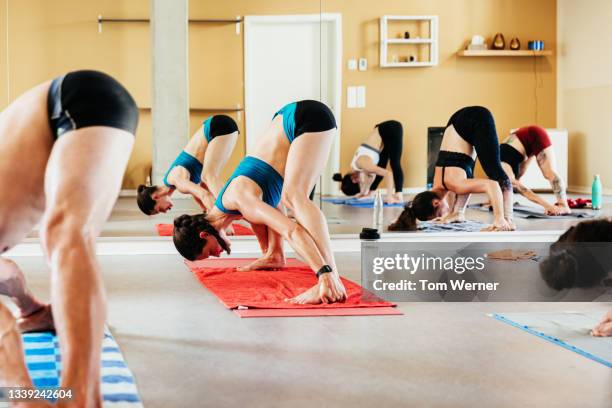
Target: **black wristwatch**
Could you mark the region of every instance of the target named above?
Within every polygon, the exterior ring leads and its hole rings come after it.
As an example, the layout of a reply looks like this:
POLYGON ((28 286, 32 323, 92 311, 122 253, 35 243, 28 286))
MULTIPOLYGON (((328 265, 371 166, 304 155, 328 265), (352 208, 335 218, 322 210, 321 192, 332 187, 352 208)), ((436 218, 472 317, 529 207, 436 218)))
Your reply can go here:
POLYGON ((316 273, 317 278, 318 278, 323 274, 327 273, 331 273, 333 271, 331 267, 329 265, 325 265, 319 269, 316 273))

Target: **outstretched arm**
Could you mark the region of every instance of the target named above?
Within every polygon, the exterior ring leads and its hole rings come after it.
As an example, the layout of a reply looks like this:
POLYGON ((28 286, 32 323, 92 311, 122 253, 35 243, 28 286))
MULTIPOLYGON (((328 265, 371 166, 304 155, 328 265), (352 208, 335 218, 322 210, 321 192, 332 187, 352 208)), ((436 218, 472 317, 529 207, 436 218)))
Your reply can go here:
MULTIPOLYGON (((313 271, 319 271, 326 263, 313 238, 299 223, 295 223, 280 212, 253 196, 242 194, 237 203, 239 210, 247 221, 266 225, 287 240, 298 256, 306 262, 313 271)), ((301 295, 290 300, 295 303, 331 303, 345 300, 347 295, 345 290, 338 276, 332 273, 323 273, 318 279, 318 284, 301 295)))
POLYGON ((501 189, 496 181, 485 179, 476 178, 472 179, 462 179, 456 183, 451 178, 447 178, 446 183, 450 191, 452 191, 459 196, 466 195, 468 198, 470 193, 486 193, 489 199, 494 213, 494 224, 489 228, 492 230, 510 230, 514 227, 507 222, 504 216, 504 202, 501 189))
POLYGON ((311 268, 315 272, 326 264, 313 239, 307 231, 300 225, 292 221, 287 217, 276 209, 263 202, 257 197, 243 194, 237 201, 238 209, 246 220, 251 223, 265 225, 288 241, 290 245, 296 252, 311 268))
POLYGON ((556 158, 552 146, 550 146, 541 151, 536 157, 538 165, 541 170, 543 175, 549 182, 556 197, 556 206, 560 208, 554 209, 560 214, 565 214, 571 212, 567 203, 566 187, 563 180, 556 171, 556 158))
POLYGON ((205 211, 211 208, 214 201, 214 199, 211 200, 210 194, 206 189, 199 185, 192 182, 191 183, 189 171, 181 166, 175 166, 168 176, 168 182, 176 187, 176 190, 184 194, 191 194, 200 207, 205 211))
POLYGON ((393 191, 393 179, 391 175, 391 172, 384 168, 380 167, 373 163, 372 159, 361 157, 357 161, 357 166, 362 170, 360 173, 360 177, 367 177, 367 188, 365 192, 363 191, 363 187, 361 187, 361 179, 360 182, 360 186, 362 190, 359 195, 367 195, 370 187, 374 181, 374 177, 378 176, 382 177, 386 179, 387 191, 393 191))

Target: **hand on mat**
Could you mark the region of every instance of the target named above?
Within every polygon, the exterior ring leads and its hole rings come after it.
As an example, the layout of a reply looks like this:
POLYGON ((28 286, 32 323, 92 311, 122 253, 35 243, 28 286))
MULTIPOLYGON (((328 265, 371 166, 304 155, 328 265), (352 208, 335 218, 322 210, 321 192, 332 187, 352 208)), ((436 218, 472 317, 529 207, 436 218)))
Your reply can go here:
POLYGON ((566 205, 555 203, 554 205, 548 206, 545 210, 546 215, 556 216, 559 215, 564 215, 571 214, 571 209, 566 205))
POLYGON ((256 260, 249 264, 242 266, 236 268, 237 271, 244 272, 255 270, 263 270, 278 269, 282 268, 286 266, 286 262, 283 254, 282 253, 279 255, 266 255, 256 260))
POLYGON ((594 336, 601 337, 612 336, 612 311, 609 311, 604 317, 600 323, 592 329, 591 334, 594 336))
POLYGON ((368 199, 372 197, 373 196, 373 192, 371 191, 369 191, 365 193, 359 193, 354 196, 355 199, 368 199))
POLYGON ((503 231, 511 231, 515 229, 515 226, 511 225, 507 220, 503 219, 499 220, 497 220, 492 224, 489 226, 482 229, 480 230, 484 232, 503 231))
POLYGON ((395 194, 389 194, 385 196, 384 202, 388 204, 396 204, 403 203, 403 198, 400 192, 395 194))
POLYGON ((458 223, 464 222, 466 221, 465 216, 463 213, 450 213, 444 216, 435 218, 433 221, 437 223, 443 224, 458 223))
POLYGON ((301 294, 291 299, 285 299, 285 301, 295 304, 314 304, 327 303, 344 302, 347 296, 346 291, 338 275, 334 273, 327 273, 322 275, 321 276, 317 284, 301 294))

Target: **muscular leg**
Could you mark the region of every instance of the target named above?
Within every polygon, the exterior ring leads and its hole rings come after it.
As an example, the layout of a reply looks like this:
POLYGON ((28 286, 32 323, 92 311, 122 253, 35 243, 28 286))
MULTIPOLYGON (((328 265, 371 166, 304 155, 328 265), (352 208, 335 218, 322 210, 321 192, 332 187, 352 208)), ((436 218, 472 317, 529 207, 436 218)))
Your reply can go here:
POLYGON ((249 264, 242 267, 238 267, 237 270, 244 271, 274 269, 283 268, 286 264, 286 262, 283 250, 283 244, 282 237, 276 232, 265 225, 257 224, 251 224, 253 230, 258 240, 263 256, 249 264))
POLYGON ((291 210, 298 223, 308 231, 316 243, 318 249, 325 261, 335 272, 337 269, 331 247, 331 243, 326 218, 318 206, 308 199, 308 194, 314 186, 327 161, 333 139, 338 136, 335 129, 323 132, 305 133, 296 138, 291 145, 287 158, 282 197, 283 204, 291 210))
POLYGON ((59 406, 96 407, 102 405, 99 392, 100 356, 104 322, 106 313, 105 297, 95 253, 95 239, 108 216, 119 192, 122 177, 134 142, 134 137, 126 131, 105 127, 89 127, 67 133, 59 138, 51 152, 45 177, 45 190, 47 205, 41 230, 42 241, 46 257, 51 270, 51 293, 53 314, 59 338, 63 362, 61 387, 73 389, 73 400, 59 406))

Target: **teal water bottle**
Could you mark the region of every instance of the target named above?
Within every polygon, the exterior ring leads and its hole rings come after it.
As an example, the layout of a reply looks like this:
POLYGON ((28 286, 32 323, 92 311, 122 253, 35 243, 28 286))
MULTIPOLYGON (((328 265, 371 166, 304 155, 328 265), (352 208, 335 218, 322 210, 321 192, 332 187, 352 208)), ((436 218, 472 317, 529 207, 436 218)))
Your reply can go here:
POLYGON ((595 175, 594 180, 592 184, 592 207, 595 211, 601 209, 602 205, 602 185, 600 175, 595 175))

